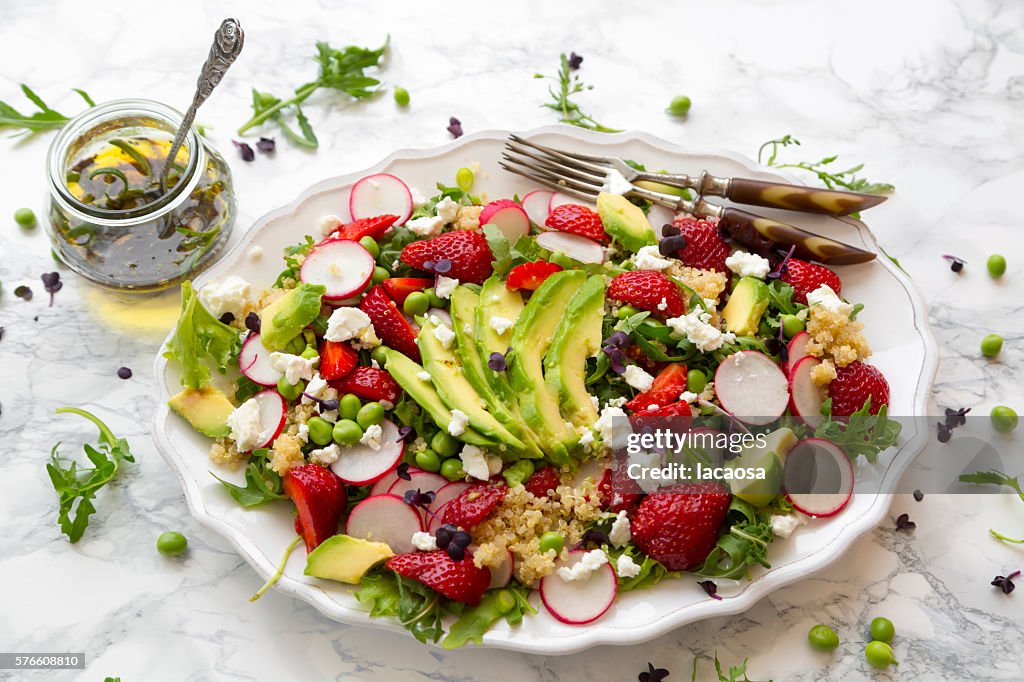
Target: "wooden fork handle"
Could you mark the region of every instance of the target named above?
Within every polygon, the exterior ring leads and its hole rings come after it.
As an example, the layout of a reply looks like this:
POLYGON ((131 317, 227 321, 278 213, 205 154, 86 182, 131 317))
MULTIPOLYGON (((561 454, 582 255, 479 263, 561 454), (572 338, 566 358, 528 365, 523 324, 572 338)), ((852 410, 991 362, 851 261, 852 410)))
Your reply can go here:
POLYGON ((861 193, 820 189, 795 185, 740 178, 732 178, 725 196, 733 202, 749 205, 778 208, 804 212, 818 213, 836 216, 844 216, 875 206, 886 200, 885 196, 861 193))
POLYGON ((781 248, 795 246, 795 255, 800 258, 835 265, 844 265, 861 263, 876 259, 876 254, 869 251, 810 232, 801 228, 734 208, 730 207, 722 209, 719 226, 724 233, 746 246, 760 252, 768 244, 781 248))

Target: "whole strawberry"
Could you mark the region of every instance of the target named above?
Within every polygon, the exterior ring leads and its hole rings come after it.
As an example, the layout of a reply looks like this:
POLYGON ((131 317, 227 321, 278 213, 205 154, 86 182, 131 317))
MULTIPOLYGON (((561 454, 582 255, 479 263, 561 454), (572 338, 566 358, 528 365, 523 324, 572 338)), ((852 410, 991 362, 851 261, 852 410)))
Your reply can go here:
POLYGON ((676 251, 676 256, 684 265, 705 270, 714 270, 719 272, 728 273, 725 262, 730 253, 730 249, 728 245, 719 234, 717 224, 707 220, 681 216, 676 218, 673 226, 679 230, 679 235, 685 238, 685 246, 676 251))
POLYGON ((682 316, 687 310, 679 289, 673 281, 660 272, 637 270, 623 273, 617 276, 610 282, 606 293, 608 298, 648 311, 657 316, 665 318, 682 316))
POLYGON ((887 405, 890 398, 890 390, 886 379, 876 367, 860 361, 856 361, 844 367, 836 367, 836 378, 827 386, 827 392, 831 402, 831 413, 835 416, 848 416, 861 409, 869 398, 871 399, 870 414, 877 414, 882 405, 887 405))
POLYGON ((450 524, 466 529, 471 528, 482 521, 504 500, 508 489, 505 483, 496 485, 488 484, 473 484, 444 506, 443 523, 450 524))
POLYGON ((677 484, 660 489, 644 498, 631 520, 631 531, 634 542, 641 551, 665 565, 670 570, 687 570, 703 562, 717 541, 720 529, 731 500, 731 495, 719 484, 710 482, 677 484))
POLYGON ((483 284, 493 271, 492 263, 494 257, 484 235, 478 230, 457 230, 441 234, 428 240, 415 241, 404 247, 400 256, 401 261, 416 269, 439 274, 456 279, 463 283, 483 284), (444 271, 437 267, 437 263, 442 260, 447 261, 444 271))
POLYGON ((416 340, 417 332, 399 310, 394 300, 389 296, 381 285, 376 285, 367 292, 359 304, 359 308, 370 318, 376 334, 384 344, 406 355, 417 362, 420 362, 420 354, 416 340))
POLYGON ((444 549, 426 552, 417 552, 397 555, 388 560, 385 566, 402 576, 417 581, 450 599, 472 605, 479 603, 491 580, 490 570, 485 567, 476 567, 469 552, 459 561, 452 560, 444 549))
POLYGON ((562 204, 551 210, 545 222, 546 226, 551 229, 574 234, 595 240, 599 242, 606 242, 608 237, 598 214, 586 206, 571 204, 562 204))
POLYGON ((807 304, 807 294, 823 285, 827 285, 835 292, 837 296, 841 295, 841 281, 837 274, 825 266, 797 259, 791 258, 784 265, 780 279, 794 287, 793 301, 803 304, 807 304))

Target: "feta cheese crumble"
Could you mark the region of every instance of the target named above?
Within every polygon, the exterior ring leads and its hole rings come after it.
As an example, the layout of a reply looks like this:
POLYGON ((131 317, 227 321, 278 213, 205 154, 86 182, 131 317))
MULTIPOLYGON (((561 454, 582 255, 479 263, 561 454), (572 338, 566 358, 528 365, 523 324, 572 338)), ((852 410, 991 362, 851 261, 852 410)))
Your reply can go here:
POLYGON ((251 260, 258 260, 262 257, 263 253, 263 247, 258 245, 254 245, 248 250, 248 255, 251 260))
POLYGON ((450 278, 439 274, 434 288, 436 296, 441 299, 448 299, 459 284, 459 280, 455 278, 450 278))
POLYGON ((271 353, 269 358, 271 367, 276 371, 281 372, 288 383, 295 386, 300 380, 310 381, 313 377, 315 364, 319 361, 319 357, 309 358, 275 351, 271 353))
POLYGON ((698 350, 705 352, 717 350, 725 343, 735 340, 735 335, 730 332, 723 332, 709 323, 711 314, 698 308, 685 315, 668 319, 666 323, 676 335, 687 338, 698 350))
POLYGON ((460 458, 463 468, 467 475, 473 478, 486 481, 490 476, 490 471, 484 451, 477 446, 466 444, 460 453, 460 458))
POLYGON ((451 411, 452 417, 448 425, 447 430, 449 434, 456 437, 462 435, 465 431, 469 421, 468 416, 460 410, 455 409, 451 411))
POLYGON ((629 427, 625 412, 620 407, 606 406, 602 410, 598 419, 593 428, 600 436, 605 445, 610 448, 616 448, 627 435, 629 427))
POLYGON ((770 515, 770 523, 773 534, 782 538, 788 538, 798 526, 806 524, 806 518, 796 512, 789 514, 770 515))
POLYGON ((595 549, 585 553, 573 566, 563 566, 557 569, 557 575, 565 581, 573 581, 582 580, 588 578, 591 574, 602 566, 608 563, 608 558, 604 551, 600 549, 595 549))
POLYGON ((327 236, 342 226, 343 222, 339 216, 330 214, 319 217, 315 226, 322 235, 327 236))
POLYGON ((424 531, 415 531, 411 538, 411 542, 419 551, 433 551, 438 549, 435 537, 424 531))
POLYGON ((417 373, 417 378, 425 382, 430 382, 432 378, 430 372, 424 370, 417 373))
POLYGON ((623 195, 627 193, 633 189, 632 184, 617 170, 612 169, 607 172, 606 180, 602 189, 609 193, 623 195))
POLYGON ((450 349, 455 339, 455 334, 451 327, 440 320, 437 316, 433 316, 432 321, 434 325, 432 332, 435 337, 441 344, 444 349, 450 349))
POLYGON ((630 521, 625 510, 620 510, 611 527, 608 537, 610 542, 616 547, 623 547, 632 539, 631 532, 630 521))
POLYGON ((424 216, 407 221, 405 225, 409 230, 420 237, 429 238, 438 235, 444 226, 444 222, 441 218, 434 216, 424 216))
POLYGON ((251 289, 250 283, 238 276, 230 276, 219 282, 213 282, 202 287, 199 293, 200 302, 214 317, 219 318, 230 311, 236 318, 241 318, 243 309, 249 301, 251 289))
POLYGON ((417 187, 410 187, 409 189, 414 208, 418 208, 422 206, 427 203, 427 199, 417 187))
POLYGON ((324 466, 328 466, 336 462, 341 455, 341 450, 337 443, 333 443, 328 446, 310 451, 308 456, 310 461, 324 466))
POLYGON ((381 450, 383 443, 383 429, 379 424, 375 424, 368 427, 364 432, 359 442, 364 445, 375 451, 381 450))
POLYGON ((641 568, 631 557, 625 554, 621 554, 617 559, 616 568, 617 575, 621 578, 631 578, 639 575, 641 568))
POLYGON ((725 263, 730 270, 741 277, 748 276, 763 280, 771 269, 769 261, 761 256, 756 254, 740 251, 736 251, 727 257, 725 263))
POLYGON ((301 404, 311 404, 316 400, 329 400, 337 398, 337 390, 331 387, 327 381, 316 371, 307 384, 300 400, 301 404))
POLYGON ((441 199, 436 205, 436 216, 442 220, 443 224, 449 224, 455 222, 458 216, 460 205, 459 203, 446 196, 441 199))
POLYGON ((354 341, 354 348, 358 349, 377 346, 381 343, 367 314, 358 308, 354 307, 339 307, 333 312, 328 320, 327 329, 324 335, 325 339, 333 342, 354 341))
POLYGON ((649 245, 641 248, 632 258, 634 264, 638 270, 656 271, 660 272, 672 266, 672 261, 661 256, 658 245, 649 245))
POLYGON ((255 398, 251 398, 230 413, 227 419, 227 424, 230 428, 230 438, 235 441, 236 448, 241 452, 248 452, 254 449, 266 437, 262 434, 259 404, 255 398))
POLYGON ((651 389, 654 380, 653 376, 637 365, 630 365, 625 368, 623 377, 627 384, 641 392, 645 392, 651 389))
POLYGON ((504 335, 514 324, 513 320, 498 316, 492 316, 489 322, 489 326, 499 335, 504 335))
POLYGON ((853 306, 840 298, 830 286, 823 284, 806 295, 808 307, 820 306, 828 311, 849 317, 853 310, 853 306))

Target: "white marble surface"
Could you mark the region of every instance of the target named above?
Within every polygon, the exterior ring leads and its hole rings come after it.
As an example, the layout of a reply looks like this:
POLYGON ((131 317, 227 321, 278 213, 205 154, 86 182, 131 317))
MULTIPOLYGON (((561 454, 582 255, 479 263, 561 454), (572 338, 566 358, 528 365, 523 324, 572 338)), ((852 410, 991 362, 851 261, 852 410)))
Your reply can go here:
MULTIPOLYGON (((84 86, 97 100, 145 96, 184 106, 213 29, 223 15, 238 15, 248 33, 245 53, 200 115, 232 162, 241 203, 239 230, 321 177, 357 169, 397 148, 443 144, 448 115, 459 116, 467 132, 488 128, 525 129, 554 121, 535 71, 552 72, 559 50, 574 50, 585 56, 583 76, 597 88, 580 99, 599 120, 684 143, 719 146, 752 155, 762 141, 790 131, 805 143, 791 158, 815 159, 832 152, 898 187, 895 197, 869 215, 869 224, 925 291, 943 357, 935 389, 936 406, 971 406, 984 413, 997 402, 1024 408, 1020 193, 1024 177, 1024 5, 986 0, 832 3, 809 0, 652 3, 597 1, 574 3, 294 2, 200 3, 3 2, 0 6, 0 99, 16 103, 18 82, 27 82, 61 111, 76 111, 79 103, 67 88, 84 86), (315 72, 309 57, 315 39, 376 45, 389 32, 393 47, 385 78, 411 90, 412 107, 399 111, 389 97, 354 105, 326 92, 313 97, 307 109, 323 144, 316 154, 281 144, 276 158, 243 165, 230 148, 231 130, 247 118, 250 86, 284 92, 315 72), (988 330, 1000 332, 1008 342, 998 361, 980 359, 977 342, 988 330), (983 272, 984 259, 997 249, 1010 258, 1009 274, 996 284, 983 272), (695 106, 687 120, 671 119, 661 109, 679 92, 691 95, 695 106), (941 253, 955 253, 970 263, 959 277, 944 266, 941 253), (171 14, 189 19, 175 34, 160 27, 171 14)), ((474 649, 443 654, 396 635, 333 624, 305 605, 273 592, 254 605, 246 600, 261 582, 225 543, 192 522, 174 476, 147 436, 152 406, 150 366, 168 323, 158 301, 147 303, 153 314, 125 313, 68 272, 54 308, 47 307, 38 276, 53 267, 44 233, 18 230, 8 216, 22 204, 41 210, 48 135, 22 142, 0 139, 0 277, 5 288, 0 304, 0 443, 0 650, 82 650, 90 660, 85 674, 39 674, 37 679, 143 679, 632 680, 649 660, 672 671, 671 680, 688 679, 692 656, 701 657, 700 680, 713 679, 709 657, 715 650, 729 664, 749 656, 752 679, 1022 679, 1020 599, 988 587, 991 577, 1024 566, 1022 552, 987 537, 989 525, 1024 535, 1024 506, 1012 496, 897 498, 892 515, 906 510, 919 525, 914 534, 896 534, 888 523, 863 539, 830 571, 775 593, 742 616, 704 621, 640 646, 598 649, 570 657, 539 657, 474 649), (131 442, 139 462, 99 496, 98 511, 83 541, 71 547, 57 531, 54 495, 43 467, 53 441, 64 439, 70 452, 89 431, 71 417, 54 418, 53 407, 70 403, 94 409, 131 442), (897 622, 899 670, 874 673, 861 658, 866 622, 882 613, 897 622), (818 620, 834 624, 845 644, 834 655, 815 654, 803 642, 807 629, 818 620), (155 553, 155 536, 168 528, 188 534, 192 551, 173 561, 155 553), (23 282, 37 290, 29 304, 10 295, 23 282), (128 382, 114 376, 121 364, 136 372, 128 382)))

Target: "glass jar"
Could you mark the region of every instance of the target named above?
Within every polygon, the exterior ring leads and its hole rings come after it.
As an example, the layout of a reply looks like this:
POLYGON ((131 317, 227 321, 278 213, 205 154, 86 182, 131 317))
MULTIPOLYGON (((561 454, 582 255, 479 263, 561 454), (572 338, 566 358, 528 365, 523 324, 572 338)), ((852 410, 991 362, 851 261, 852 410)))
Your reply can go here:
POLYGON ((48 230, 57 256, 75 272, 107 288, 134 291, 152 291, 167 288, 212 264, 228 240, 236 213, 236 204, 230 171, 224 159, 193 128, 189 130, 164 185, 159 179, 182 114, 166 105, 146 100, 117 100, 94 106, 68 122, 51 145, 46 163, 49 182, 48 230))

